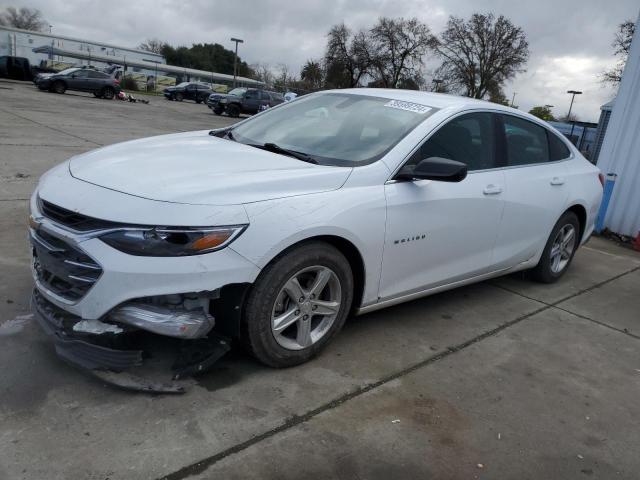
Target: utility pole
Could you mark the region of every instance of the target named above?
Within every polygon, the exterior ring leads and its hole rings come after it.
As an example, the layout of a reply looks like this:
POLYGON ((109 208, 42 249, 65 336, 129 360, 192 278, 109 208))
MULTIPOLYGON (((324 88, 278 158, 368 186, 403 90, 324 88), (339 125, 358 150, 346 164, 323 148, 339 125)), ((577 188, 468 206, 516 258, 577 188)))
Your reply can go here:
POLYGON ((575 126, 575 121, 571 121, 571 114, 572 108, 574 101, 576 95, 580 95, 583 92, 574 90, 570 90, 566 92, 572 95, 569 111, 567 115, 567 119, 572 122, 572 126, 570 136, 570 142, 571 140, 573 144, 573 141, 572 139, 575 126))
POLYGON ((512 109, 514 107, 515 97, 517 92, 514 91, 512 97, 511 105, 512 109))
POLYGON ((235 38, 231 38, 230 40, 235 43, 235 51, 234 64, 233 85, 234 89, 236 86, 237 69, 238 49, 238 44, 245 42, 241 39, 235 38))

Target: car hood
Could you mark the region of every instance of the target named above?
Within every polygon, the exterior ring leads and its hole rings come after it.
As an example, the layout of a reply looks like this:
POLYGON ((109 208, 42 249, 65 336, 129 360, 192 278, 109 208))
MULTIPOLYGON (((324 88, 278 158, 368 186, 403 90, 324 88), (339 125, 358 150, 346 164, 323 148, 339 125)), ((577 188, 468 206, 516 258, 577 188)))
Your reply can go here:
POLYGON ((209 135, 208 131, 203 131, 159 136, 116 144, 73 157, 69 163, 70 174, 75 178, 116 191, 149 199, 179 203, 217 205, 232 205, 327 191, 338 189, 344 184, 352 169, 345 167, 320 166, 209 135))

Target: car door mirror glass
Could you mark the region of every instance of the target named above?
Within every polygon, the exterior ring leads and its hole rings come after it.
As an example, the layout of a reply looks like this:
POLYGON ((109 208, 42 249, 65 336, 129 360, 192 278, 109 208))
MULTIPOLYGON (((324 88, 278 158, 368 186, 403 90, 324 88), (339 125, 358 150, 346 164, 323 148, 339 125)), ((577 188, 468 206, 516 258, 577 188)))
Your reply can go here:
POLYGON ((437 181, 452 182, 459 182, 466 178, 467 172, 467 167, 464 163, 457 161, 439 157, 430 157, 422 160, 415 164, 407 165, 403 166, 396 176, 395 180, 423 180, 425 179, 437 181))

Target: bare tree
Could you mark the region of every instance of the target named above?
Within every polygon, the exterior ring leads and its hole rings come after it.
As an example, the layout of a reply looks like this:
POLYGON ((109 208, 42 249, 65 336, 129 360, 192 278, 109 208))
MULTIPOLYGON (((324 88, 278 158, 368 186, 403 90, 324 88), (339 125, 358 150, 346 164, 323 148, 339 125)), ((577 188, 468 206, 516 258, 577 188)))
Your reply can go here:
POLYGON ((497 93, 505 82, 523 70, 529 55, 528 43, 524 31, 514 25, 504 16, 500 16, 496 19, 493 14, 473 14, 468 21, 451 16, 444 31, 435 43, 435 49, 443 61, 436 75, 452 79, 456 87, 470 97, 483 98, 493 89, 497 93))
POLYGON ((433 37, 428 26, 415 18, 409 19, 400 18, 396 19, 381 17, 376 25, 371 30, 372 50, 375 54, 372 62, 377 82, 387 88, 398 88, 401 83, 405 87, 418 89, 419 81, 422 77, 420 70, 423 65, 423 58, 433 43, 433 37))
POLYGON ((139 44, 138 48, 142 50, 148 51, 154 53, 161 54, 166 43, 156 38, 151 38, 139 44))
POLYGON ((256 63, 249 66, 255 73, 255 79, 264 82, 267 86, 273 85, 274 81, 274 75, 272 71, 271 66, 267 63, 256 63))
POLYGON ((617 64, 609 70, 603 72, 602 77, 603 82, 617 85, 621 80, 624 69, 629 53, 635 29, 635 25, 632 20, 627 20, 619 25, 612 46, 614 49, 614 55, 620 58, 617 64))
POLYGON ((325 57, 326 80, 330 87, 342 88, 359 86, 364 76, 368 73, 372 63, 370 52, 369 38, 366 33, 361 31, 354 35, 343 23, 332 27, 329 31, 325 57))
POLYGON ((14 7, 7 7, 4 13, 0 13, 0 25, 22 29, 36 31, 43 31, 48 24, 44 19, 40 10, 34 8, 22 7, 18 9, 14 7))

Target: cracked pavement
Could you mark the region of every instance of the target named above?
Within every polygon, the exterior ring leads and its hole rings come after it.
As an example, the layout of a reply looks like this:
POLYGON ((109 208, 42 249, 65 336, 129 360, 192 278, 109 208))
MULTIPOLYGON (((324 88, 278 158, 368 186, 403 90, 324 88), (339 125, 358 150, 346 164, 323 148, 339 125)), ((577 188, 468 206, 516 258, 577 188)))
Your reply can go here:
POLYGON ((346 479, 485 478, 635 479, 639 476, 640 368, 640 254, 595 237, 580 250, 569 272, 557 285, 534 284, 518 274, 473 285, 351 319, 341 334, 319 358, 303 366, 284 370, 270 370, 235 350, 183 396, 133 394, 111 388, 63 363, 28 314, 31 284, 26 236, 27 200, 40 175, 63 159, 105 144, 157 134, 218 127, 232 120, 213 116, 205 106, 153 98, 150 105, 100 100, 84 94, 49 95, 24 82, 2 82, 0 93, 0 231, 0 398, 0 479, 85 479, 342 478, 346 479))

